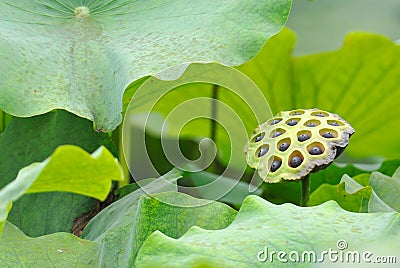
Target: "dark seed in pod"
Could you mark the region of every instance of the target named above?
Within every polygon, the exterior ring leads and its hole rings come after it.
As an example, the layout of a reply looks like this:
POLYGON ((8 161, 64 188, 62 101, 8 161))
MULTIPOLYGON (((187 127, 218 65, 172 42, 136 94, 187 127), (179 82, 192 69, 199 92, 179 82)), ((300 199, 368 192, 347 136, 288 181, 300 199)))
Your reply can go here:
POLYGON ((268 148, 266 147, 261 147, 261 148, 258 153, 258 157, 262 157, 263 156, 268 152, 268 148))
POLYGON ((279 150, 283 152, 284 151, 285 151, 289 148, 290 144, 286 142, 284 142, 279 145, 279 150))
POLYGON ((318 125, 314 122, 311 122, 306 125, 309 127, 314 127, 318 125))
POLYGON ((293 156, 291 160, 290 161, 290 166, 294 168, 299 167, 302 162, 303 161, 301 157, 299 156, 293 156))
POLYGON ((274 119, 270 124, 270 125, 274 125, 280 122, 282 120, 280 119, 274 119))
POLYGON ((278 160, 274 160, 272 163, 270 170, 272 172, 274 172, 279 169, 282 163, 280 163, 282 162, 278 160))
POLYGON ((322 113, 318 113, 313 115, 320 117, 324 117, 326 116, 322 113))
POLYGON ((327 138, 334 138, 334 135, 330 132, 329 131, 324 133, 323 132, 322 137, 327 138))
POLYGON ((287 125, 292 126, 296 125, 298 122, 294 120, 291 120, 287 122, 287 125))
POLYGON ((312 155, 318 155, 322 154, 322 150, 319 148, 321 147, 315 146, 313 147, 309 150, 309 153, 312 155))
POLYGON ((271 137, 274 138, 279 136, 283 134, 282 132, 278 131, 277 131, 273 133, 271 137))
POLYGON ((330 122, 329 125, 335 126, 339 126, 339 123, 335 122, 330 122))
POLYGON ((292 113, 292 115, 299 115, 303 114, 299 112, 296 112, 292 113))
POLYGON ((298 141, 302 142, 307 140, 311 138, 310 137, 308 134, 303 134, 305 133, 301 134, 298 136, 298 141))
POLYGON ((254 140, 254 142, 258 142, 262 140, 264 138, 264 134, 259 134, 254 140))

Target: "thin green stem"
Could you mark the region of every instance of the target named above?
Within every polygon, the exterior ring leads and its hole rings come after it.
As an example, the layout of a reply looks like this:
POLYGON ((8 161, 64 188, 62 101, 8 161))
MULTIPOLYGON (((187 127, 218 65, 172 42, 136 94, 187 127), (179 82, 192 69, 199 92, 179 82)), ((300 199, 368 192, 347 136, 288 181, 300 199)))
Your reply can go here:
MULTIPOLYGON (((217 115, 217 106, 218 94, 218 90, 219 86, 214 84, 212 88, 212 95, 211 114, 211 120, 210 133, 210 137, 216 144, 217 115)), ((214 165, 212 166, 214 173, 217 173, 220 168, 219 161, 216 159, 215 158, 214 165)))
POLYGON ((212 90, 212 96, 211 115, 211 125, 210 134, 210 138, 215 141, 216 133, 216 127, 217 121, 216 123, 217 111, 217 101, 216 101, 218 98, 218 85, 213 85, 212 90))
POLYGON ((302 186, 301 198, 300 202, 300 206, 305 207, 307 208, 310 195, 310 175, 308 174, 301 180, 302 186))

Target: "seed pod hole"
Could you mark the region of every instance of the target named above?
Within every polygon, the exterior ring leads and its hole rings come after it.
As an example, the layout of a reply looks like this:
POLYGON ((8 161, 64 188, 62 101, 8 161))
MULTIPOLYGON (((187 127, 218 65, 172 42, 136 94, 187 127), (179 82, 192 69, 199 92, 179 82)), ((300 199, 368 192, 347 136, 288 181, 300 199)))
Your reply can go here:
POLYGON ((334 130, 328 129, 321 129, 319 132, 322 137, 329 139, 333 138, 337 138, 338 137, 338 133, 334 130))
POLYGON ((295 168, 299 167, 302 163, 304 159, 303 155, 298 151, 294 151, 290 156, 288 160, 289 161, 288 164, 290 167, 295 168))
POLYGON ((304 114, 304 111, 302 110, 295 110, 291 112, 288 114, 292 116, 295 115, 300 115, 304 114))
POLYGON ((313 116, 322 117, 328 117, 329 115, 325 112, 321 111, 317 111, 310 114, 313 116))
POLYGON ((286 132, 284 129, 282 129, 278 128, 278 129, 273 130, 270 135, 270 138, 275 138, 279 136, 280 136, 286 132))
POLYGON ((341 122, 337 120, 328 120, 327 123, 332 126, 342 126, 345 125, 341 122))
POLYGON ((265 144, 261 146, 257 149, 256 154, 257 157, 261 157, 265 155, 269 150, 269 145, 265 144))
POLYGON ((281 166, 282 164, 282 160, 278 157, 275 156, 272 161, 271 165, 270 166, 270 171, 273 172, 277 171, 281 166))
POLYGON ((268 123, 269 125, 273 125, 278 124, 281 120, 282 122, 282 118, 272 118, 268 123))
POLYGON ((263 132, 259 134, 253 138, 252 142, 258 142, 262 140, 265 136, 265 132, 263 132))
POLYGON ((311 138, 311 132, 309 131, 301 131, 297 133, 297 138, 299 142, 303 142, 311 138))
POLYGON ((308 151, 310 155, 319 155, 324 153, 325 152, 325 148, 322 144, 318 142, 315 142, 307 146, 307 151, 308 151))
POLYGON ((278 150, 283 152, 287 150, 290 147, 291 141, 289 138, 288 138, 281 140, 278 144, 278 150))
POLYGON ((311 127, 315 127, 321 124, 320 123, 318 120, 309 120, 303 124, 305 125, 303 126, 311 127))
POLYGON ((300 118, 292 118, 286 121, 286 125, 293 126, 297 125, 300 120, 300 118))

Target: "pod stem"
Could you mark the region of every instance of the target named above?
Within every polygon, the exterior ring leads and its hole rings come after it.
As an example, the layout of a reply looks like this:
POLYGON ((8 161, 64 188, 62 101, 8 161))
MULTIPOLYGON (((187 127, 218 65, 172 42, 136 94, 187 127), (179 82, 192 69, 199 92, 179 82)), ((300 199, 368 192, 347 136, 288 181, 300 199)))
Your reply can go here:
MULTIPOLYGON (((218 96, 219 86, 215 84, 212 87, 212 92, 211 117, 210 137, 216 145, 217 142, 216 138, 217 126, 217 106, 218 96)), ((217 156, 214 163, 211 166, 213 173, 218 173, 221 168, 221 167, 218 161, 218 160, 217 156)))
POLYGON ((301 195, 300 206, 305 207, 307 208, 310 195, 310 175, 308 174, 301 180, 302 184, 302 190, 301 195))

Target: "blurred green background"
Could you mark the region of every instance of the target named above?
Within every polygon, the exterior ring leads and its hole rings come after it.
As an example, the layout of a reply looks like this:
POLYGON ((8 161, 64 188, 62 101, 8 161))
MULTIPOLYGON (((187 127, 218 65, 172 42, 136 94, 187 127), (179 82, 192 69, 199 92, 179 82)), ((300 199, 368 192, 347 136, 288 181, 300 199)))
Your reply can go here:
POLYGON ((292 8, 286 25, 297 33, 297 41, 294 53, 296 55, 301 55, 338 49, 341 45, 345 35, 350 32, 355 31, 364 31, 383 34, 394 41, 400 39, 400 1, 396 0, 327 0, 293 0, 292 8))

